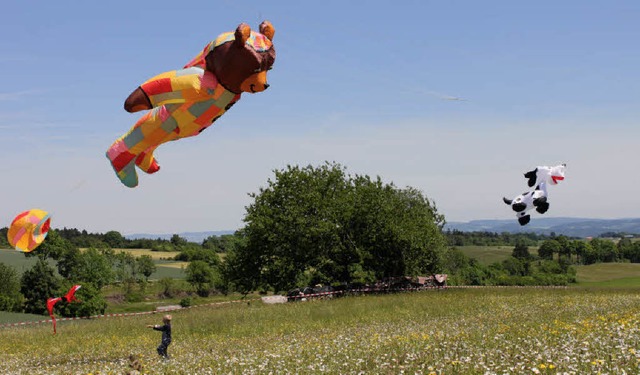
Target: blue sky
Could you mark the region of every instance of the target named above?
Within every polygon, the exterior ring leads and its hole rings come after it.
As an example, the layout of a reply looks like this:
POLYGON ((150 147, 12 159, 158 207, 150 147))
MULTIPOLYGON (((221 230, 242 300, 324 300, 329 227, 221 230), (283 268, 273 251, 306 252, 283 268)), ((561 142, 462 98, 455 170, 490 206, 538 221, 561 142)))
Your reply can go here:
POLYGON ((639 217, 640 105, 640 3, 636 1, 338 1, 304 2, 282 1, 192 1, 185 5, 161 1, 47 2, 26 0, 4 4, 0 43, 0 176, 0 216, 7 226, 15 214, 32 207, 48 210, 53 216, 53 227, 76 227, 93 232, 152 233, 238 229, 253 193, 285 165, 318 165, 326 160, 342 163, 350 173, 377 176, 400 187, 413 186, 435 201, 448 221, 516 218, 500 198, 516 196, 527 188, 522 173, 536 166, 567 162, 567 179, 549 190, 551 207, 546 216, 574 216, 600 218, 639 217), (180 68, 218 34, 235 29, 241 21, 256 27, 265 18, 275 25, 276 62, 269 76, 270 89, 263 93, 243 96, 239 103, 203 134, 161 146, 156 154, 162 170, 153 176, 140 174, 140 186, 130 190, 120 184, 103 154, 110 144, 133 125, 140 115, 125 113, 122 101, 142 82, 159 73, 180 68))

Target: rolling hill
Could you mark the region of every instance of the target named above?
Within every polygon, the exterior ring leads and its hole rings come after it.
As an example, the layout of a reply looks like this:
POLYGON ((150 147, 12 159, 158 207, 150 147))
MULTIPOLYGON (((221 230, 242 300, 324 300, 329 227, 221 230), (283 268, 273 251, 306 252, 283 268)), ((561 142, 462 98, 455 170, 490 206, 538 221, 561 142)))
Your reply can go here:
POLYGON ((525 232, 533 232, 543 234, 555 233, 573 237, 595 237, 607 232, 617 232, 631 234, 640 234, 640 218, 612 219, 599 219, 559 217, 555 218, 536 218, 525 226, 521 226, 514 220, 474 220, 467 222, 450 222, 445 225, 445 229, 458 230, 467 232, 472 231, 484 231, 501 233, 504 232, 516 233, 525 232))
MULTIPOLYGON (((466 222, 448 222, 443 228, 453 230, 458 230, 466 232, 477 231, 483 231, 500 233, 505 232, 513 233, 532 232, 548 235, 552 233, 574 237, 595 237, 607 232, 634 234, 640 235, 640 218, 609 219, 576 218, 568 217, 548 217, 544 218, 536 218, 525 226, 521 226, 513 219, 495 220, 490 219, 482 220, 474 220, 466 222)), ((234 233, 234 230, 223 230, 219 231, 187 232, 176 233, 181 237, 191 242, 199 243, 210 236, 217 236, 234 233)), ((172 237, 173 233, 154 234, 150 233, 135 233, 123 235, 128 239, 138 239, 142 238, 153 239, 159 238, 168 240, 172 237)))

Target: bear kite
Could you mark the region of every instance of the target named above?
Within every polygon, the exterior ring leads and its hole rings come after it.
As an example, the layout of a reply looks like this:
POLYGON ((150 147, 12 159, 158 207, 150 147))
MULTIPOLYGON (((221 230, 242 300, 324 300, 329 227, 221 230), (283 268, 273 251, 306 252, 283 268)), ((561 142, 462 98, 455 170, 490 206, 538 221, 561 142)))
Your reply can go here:
POLYGON ((220 35, 206 46, 200 53, 180 70, 163 73, 150 79, 134 90, 125 101, 124 106, 125 110, 131 113, 149 109, 128 132, 114 142, 107 151, 106 155, 121 182, 126 186, 132 188, 138 185, 136 167, 149 174, 157 172, 160 167, 152 154, 158 146, 169 141, 197 135, 207 128, 238 101, 243 92, 253 93, 262 92, 268 88, 267 73, 272 67, 275 61, 275 49, 272 42, 276 30, 268 20, 259 25, 259 32, 253 31, 246 23, 241 23, 234 32, 227 32, 220 35))

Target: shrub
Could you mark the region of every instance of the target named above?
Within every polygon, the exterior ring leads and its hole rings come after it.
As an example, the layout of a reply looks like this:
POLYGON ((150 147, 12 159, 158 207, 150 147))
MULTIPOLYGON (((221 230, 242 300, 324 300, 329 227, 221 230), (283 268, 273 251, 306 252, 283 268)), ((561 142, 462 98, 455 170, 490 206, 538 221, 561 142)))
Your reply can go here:
POLYGON ((174 279, 166 277, 160 280, 159 283, 161 287, 161 296, 165 297, 170 298, 174 297, 176 293, 176 288, 175 284, 174 279))
POLYGON ((13 267, 0 263, 0 311, 10 311, 17 312, 21 311, 24 300, 24 296, 20 292, 20 279, 17 272, 13 267))
MULTIPOLYGON (((81 287, 76 294, 76 296, 79 302, 65 303, 58 303, 56 306, 56 310, 58 310, 60 315, 68 317, 81 317, 104 314, 107 306, 106 300, 98 288, 97 288, 92 284, 87 282, 83 282, 81 287)), ((65 292, 72 286, 72 282, 65 282, 61 288, 60 293, 65 292)))

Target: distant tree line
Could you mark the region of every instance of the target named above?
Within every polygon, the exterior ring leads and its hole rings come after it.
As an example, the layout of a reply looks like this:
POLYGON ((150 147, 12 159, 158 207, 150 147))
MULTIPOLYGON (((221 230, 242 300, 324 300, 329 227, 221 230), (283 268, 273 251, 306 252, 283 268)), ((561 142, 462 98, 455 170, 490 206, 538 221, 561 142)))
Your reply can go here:
POLYGON ((149 249, 153 251, 182 251, 190 249, 203 249, 212 250, 218 253, 225 253, 235 245, 236 239, 234 235, 209 236, 200 243, 190 242, 177 234, 173 234, 169 240, 160 238, 152 239, 148 238, 132 239, 125 238, 119 231, 109 231, 105 233, 90 233, 85 230, 79 230, 75 228, 67 228, 57 229, 60 236, 69 241, 76 246, 80 248, 90 248, 88 247, 100 248, 109 247, 115 249, 149 249))
POLYGON ((448 252, 444 262, 444 267, 448 275, 450 284, 455 285, 499 285, 506 286, 521 285, 539 285, 543 286, 554 285, 567 285, 576 281, 576 270, 567 262, 555 259, 544 259, 529 252, 529 242, 525 239, 520 239, 515 243, 511 258, 488 265, 481 264, 475 259, 468 257, 458 248, 454 247, 448 252))
POLYGON ((614 241, 609 239, 599 238, 594 238, 590 240, 571 240, 564 236, 558 236, 544 241, 540 246, 538 250, 538 254, 540 258, 549 260, 556 258, 571 264, 576 264, 587 265, 596 263, 613 262, 623 262, 640 263, 640 241, 635 241, 627 237, 614 241))
POLYGON ((444 233, 448 243, 452 246, 515 246, 516 243, 523 243, 529 246, 536 246, 541 241, 551 238, 543 234, 539 234, 531 232, 517 233, 513 233, 505 232, 499 233, 484 231, 479 231, 467 232, 455 230, 446 230, 444 233))
POLYGON ((640 237, 640 234, 635 233, 619 232, 607 231, 609 232, 604 232, 599 235, 598 237, 603 238, 636 238, 640 237))

